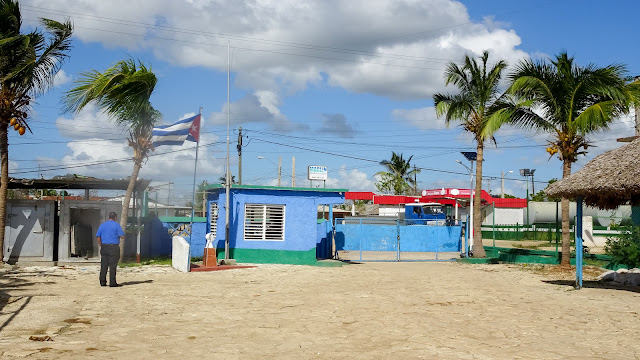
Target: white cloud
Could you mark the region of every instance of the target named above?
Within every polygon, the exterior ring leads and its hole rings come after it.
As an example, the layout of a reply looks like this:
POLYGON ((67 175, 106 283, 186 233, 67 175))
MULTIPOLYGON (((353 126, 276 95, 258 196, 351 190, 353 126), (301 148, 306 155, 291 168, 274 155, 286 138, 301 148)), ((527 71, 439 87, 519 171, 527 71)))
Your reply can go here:
POLYGON ((367 0, 335 1, 313 0, 302 2, 292 0, 274 1, 237 1, 227 2, 158 0, 154 1, 119 0, 98 2, 80 2, 68 0, 34 0, 23 10, 26 16, 33 15, 63 18, 58 14, 48 13, 42 8, 53 8, 62 12, 68 11, 75 25, 75 36, 86 42, 99 42, 108 47, 121 47, 131 50, 152 51, 157 58, 182 66, 200 66, 227 71, 227 39, 232 40, 232 70, 235 75, 235 86, 250 90, 290 94, 327 79, 328 83, 357 93, 370 93, 393 98, 414 99, 430 98, 434 92, 444 90, 443 71, 448 61, 460 61, 465 54, 478 55, 485 49, 491 50, 492 58, 502 57, 513 63, 528 55, 517 48, 522 39, 505 25, 487 19, 479 24, 471 22, 466 9, 460 2, 448 0, 367 0))
MULTIPOLYGON (((60 117, 55 122, 62 135, 72 139, 67 144, 68 152, 61 160, 41 156, 37 161, 46 168, 61 167, 59 174, 74 173, 108 179, 130 177, 133 168, 132 151, 127 145, 127 132, 111 123, 105 114, 97 111, 89 105, 86 109, 69 118, 60 117)), ((161 146, 152 153, 142 167, 139 178, 153 179, 155 181, 175 181, 177 190, 189 191, 195 157, 195 142, 186 142, 181 146, 161 146), (179 177, 183 180, 176 182, 179 177)), ((224 158, 215 156, 222 152, 222 147, 208 146, 219 140, 217 136, 207 133, 201 133, 198 160, 198 178, 217 179, 224 171, 224 158)), ((182 115, 181 119, 196 115, 193 113, 182 115)))
MULTIPOLYGON (((261 123, 268 124, 274 130, 285 132, 296 130, 303 130, 308 129, 307 125, 292 122, 278 110, 279 102, 278 98, 275 93, 268 91, 261 91, 254 94, 249 94, 231 104, 229 119, 232 124, 261 123)), ((222 125, 226 125, 227 121, 227 104, 225 104, 220 112, 213 113, 211 117, 213 124, 222 125)))
POLYGON ((58 87, 68 83, 72 80, 72 76, 68 74, 63 70, 61 68, 55 76, 53 82, 55 87, 58 87))
POLYGON ((89 104, 82 110, 78 113, 74 114, 70 117, 58 117, 56 120, 56 126, 61 135, 74 140, 93 139, 125 139, 127 135, 126 131, 123 127, 119 127, 106 113, 99 111, 93 104, 89 104))
POLYGON ((351 191, 376 191, 375 184, 376 180, 375 176, 371 177, 365 173, 355 169, 347 170, 344 165, 338 169, 336 177, 330 176, 327 181, 327 187, 336 188, 345 188, 351 191))
POLYGON ((441 129, 448 128, 443 117, 437 118, 434 107, 422 107, 424 108, 412 109, 393 109, 392 114, 393 118, 398 121, 405 121, 416 128, 424 130, 437 129, 441 129))

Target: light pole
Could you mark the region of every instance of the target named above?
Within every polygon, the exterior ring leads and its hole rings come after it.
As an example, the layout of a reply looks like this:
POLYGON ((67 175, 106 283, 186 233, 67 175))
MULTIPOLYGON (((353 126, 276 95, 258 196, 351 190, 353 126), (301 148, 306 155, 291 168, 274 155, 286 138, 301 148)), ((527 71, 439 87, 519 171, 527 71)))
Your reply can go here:
MULTIPOLYGON (((277 166, 278 168, 278 181, 277 186, 280 187, 281 185, 281 157, 279 157, 279 163, 277 166)), ((276 165, 274 162, 267 158, 262 156, 258 156, 258 159, 263 159, 271 162, 275 167, 276 165)))
MULTIPOLYGON (((505 174, 504 171, 502 171, 501 174, 501 198, 504 198, 504 178, 505 174)), ((513 173, 513 171, 508 171, 506 174, 513 173)))
MULTIPOLYGON (((475 232, 474 229, 474 204, 475 200, 474 196, 473 171, 473 164, 477 159, 477 152, 460 152, 470 163, 470 202, 471 200, 470 209, 470 238, 469 245, 471 254, 473 253, 474 239, 475 232)), ((479 246, 483 246, 481 242, 479 246)), ((481 235, 480 237, 480 243, 481 241, 481 235)))
POLYGON ((533 182, 533 177, 535 170, 536 169, 520 169, 520 175, 524 177, 525 177, 527 187, 526 189, 527 209, 527 227, 529 224, 529 203, 528 205, 529 199, 528 181, 527 177, 530 176, 532 177, 532 184, 533 182))
MULTIPOLYGON (((158 184, 160 185, 149 186, 149 191, 151 191, 155 192, 155 201, 154 199, 155 205, 155 211, 158 216, 158 211, 157 207, 158 203, 158 189, 162 187, 167 186, 169 187, 169 195, 170 193, 170 187, 175 183, 173 182, 167 182, 169 183, 158 184)), ((165 208, 165 216, 167 211, 166 206, 165 208)), ((168 201, 167 204, 168 206, 168 201)))

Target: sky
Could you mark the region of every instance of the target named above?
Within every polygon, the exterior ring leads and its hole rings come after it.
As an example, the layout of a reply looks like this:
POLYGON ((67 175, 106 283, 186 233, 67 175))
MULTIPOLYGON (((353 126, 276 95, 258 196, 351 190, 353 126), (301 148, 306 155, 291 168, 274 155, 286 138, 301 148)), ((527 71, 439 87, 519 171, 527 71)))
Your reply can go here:
MULTIPOLYGON (((22 136, 12 131, 9 136, 10 176, 18 178, 49 178, 70 173, 107 179, 130 177, 132 152, 126 145, 127 132, 97 108, 90 106, 76 114, 62 112, 61 99, 84 71, 103 71, 117 61, 134 58, 151 67, 159 80, 150 102, 163 114, 161 124, 169 124, 202 111, 203 120, 198 155, 196 182, 216 183, 225 173, 228 133, 231 173, 238 179, 237 133, 242 126, 242 184, 277 185, 278 163, 282 161, 281 186, 292 185, 292 161, 295 156, 295 186, 322 186, 360 191, 374 191, 381 160, 390 159, 392 151, 401 153, 422 171, 417 175, 418 189, 469 188, 469 172, 455 160, 465 161, 460 151, 475 151, 475 143, 455 122, 448 125, 434 114, 433 93, 456 93, 456 88, 444 86, 444 70, 449 62, 461 62, 465 55, 476 57, 488 49, 491 62, 502 58, 512 65, 524 59, 544 60, 566 50, 580 66, 625 64, 629 75, 640 75, 640 51, 634 42, 633 15, 640 10, 639 2, 623 0, 607 5, 600 1, 565 1, 335 0, 233 0, 20 0, 25 32, 38 25, 38 18, 69 19, 74 23, 73 47, 50 91, 36 99, 28 122, 32 131, 22 136), (329 179, 323 184, 307 180, 308 165, 327 165, 329 179), (227 95, 231 100, 227 128, 227 95), (229 94, 227 71, 230 67, 229 94)), ((483 189, 499 195, 501 173, 505 173, 505 192, 524 198, 528 184, 519 174, 519 168, 535 169, 535 191, 542 190, 550 179, 562 177, 561 161, 545 152, 547 135, 505 126, 496 133, 496 144, 486 145, 483 189)), ((157 200, 180 205, 191 199, 196 146, 188 141, 182 146, 159 146, 144 165, 139 177, 151 180, 157 200)), ((594 146, 572 167, 575 172, 600 153, 621 146, 615 138, 633 135, 633 114, 615 120, 607 131, 588 136, 594 146)))

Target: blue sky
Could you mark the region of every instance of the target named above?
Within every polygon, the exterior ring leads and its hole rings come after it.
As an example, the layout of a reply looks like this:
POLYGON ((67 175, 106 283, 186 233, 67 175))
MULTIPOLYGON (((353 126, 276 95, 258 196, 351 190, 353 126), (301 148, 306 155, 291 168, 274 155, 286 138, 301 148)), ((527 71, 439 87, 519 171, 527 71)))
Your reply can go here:
MULTIPOLYGON (((31 0, 21 1, 25 30, 38 18, 71 19, 75 25, 74 46, 51 92, 38 98, 29 123, 33 132, 21 137, 10 133, 10 169, 12 177, 50 177, 71 173, 110 179, 129 176, 132 166, 125 133, 97 109, 89 108, 78 114, 61 114, 60 98, 81 72, 91 69, 102 71, 116 61, 133 57, 151 65, 159 80, 151 102, 163 115, 165 125, 191 115, 203 106, 203 122, 197 181, 216 182, 224 173, 226 151, 227 41, 231 43, 231 171, 237 177, 237 128, 242 125, 244 137, 242 180, 244 184, 276 185, 278 158, 282 158, 282 185, 291 185, 292 157, 296 159, 296 186, 308 186, 307 165, 327 165, 329 170, 328 187, 375 192, 376 172, 383 170, 378 161, 390 158, 392 151, 413 157, 413 163, 424 170, 418 175, 418 188, 468 187, 468 174, 455 160, 464 160, 459 152, 476 150, 472 140, 454 123, 447 128, 433 111, 432 93, 456 91, 444 86, 443 74, 446 64, 489 49, 492 59, 503 58, 512 64, 524 58, 544 59, 566 49, 580 65, 626 63, 630 75, 640 75, 639 51, 633 42, 633 14, 637 14, 640 6, 635 1, 620 1, 609 7, 598 1, 374 1, 251 1, 159 0, 155 1, 31 0)), ((549 179, 561 177, 561 162, 547 155, 545 135, 505 127, 496 134, 497 146, 487 145, 484 168, 484 189, 499 194, 500 172, 514 171, 505 182, 506 193, 524 196, 526 188, 517 171, 521 168, 535 168, 536 191, 544 188, 549 179)), ((190 198, 195 150, 188 142, 183 147, 159 147, 142 169, 141 176, 158 185, 172 182, 171 203, 183 203, 190 198)), ((596 155, 621 145, 614 139, 634 133, 631 115, 613 122, 610 131, 593 135, 589 154, 573 166, 575 172, 596 155)), ((161 201, 169 196, 167 185, 158 190, 161 201)))

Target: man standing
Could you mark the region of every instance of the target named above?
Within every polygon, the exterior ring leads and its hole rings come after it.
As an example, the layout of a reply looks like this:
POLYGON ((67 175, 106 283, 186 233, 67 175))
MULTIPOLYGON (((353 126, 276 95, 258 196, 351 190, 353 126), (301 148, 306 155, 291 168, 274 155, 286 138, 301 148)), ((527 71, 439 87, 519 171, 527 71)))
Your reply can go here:
POLYGON ((101 224, 96 234, 100 251, 101 258, 100 283, 101 286, 107 286, 106 278, 107 268, 109 269, 109 286, 112 287, 122 286, 116 282, 116 269, 120 256, 119 244, 121 238, 124 238, 125 234, 121 226, 115 221, 117 217, 116 212, 111 212, 109 215, 109 220, 101 224))

